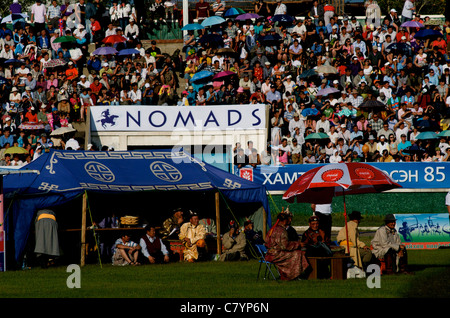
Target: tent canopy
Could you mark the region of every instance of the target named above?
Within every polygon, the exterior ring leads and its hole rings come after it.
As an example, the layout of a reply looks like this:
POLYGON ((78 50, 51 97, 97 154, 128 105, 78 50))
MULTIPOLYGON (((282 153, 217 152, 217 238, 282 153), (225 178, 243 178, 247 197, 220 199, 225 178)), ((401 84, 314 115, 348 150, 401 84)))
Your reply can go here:
MULTIPOLYGON (((199 160, 184 151, 164 150, 118 151, 107 152, 51 150, 19 170, 39 170, 40 174, 17 174, 4 176, 4 195, 8 198, 14 198, 12 223, 14 227, 15 255, 16 260, 20 260, 35 213, 39 209, 63 204, 72 200, 86 191, 102 193, 123 193, 151 191, 219 191, 226 198, 237 203, 260 203, 263 207, 267 216, 267 225, 271 224, 269 207, 265 187, 234 175, 199 160)), ((11 235, 7 227, 7 236, 11 235)))

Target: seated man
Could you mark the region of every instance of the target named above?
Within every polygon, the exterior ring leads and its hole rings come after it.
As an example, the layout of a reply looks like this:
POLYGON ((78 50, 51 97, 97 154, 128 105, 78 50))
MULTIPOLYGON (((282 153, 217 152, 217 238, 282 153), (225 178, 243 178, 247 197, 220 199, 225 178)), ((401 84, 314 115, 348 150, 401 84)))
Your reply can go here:
POLYGON ((395 228, 396 224, 396 220, 393 214, 387 214, 384 220, 386 225, 380 227, 376 232, 371 242, 373 248, 372 253, 379 259, 384 259, 386 266, 385 274, 391 274, 399 272, 402 273, 407 273, 407 254, 405 246, 401 244, 401 239, 395 228))
POLYGON ((162 237, 162 239, 177 239, 180 232, 180 228, 184 221, 183 214, 183 212, 181 208, 177 208, 172 211, 172 217, 166 219, 163 223, 162 229, 160 230, 160 234, 162 237))
POLYGON ((306 257, 321 257, 332 256, 332 252, 330 248, 330 239, 326 236, 324 231, 319 228, 319 218, 316 216, 311 216, 309 219, 309 227, 303 234, 301 238, 301 242, 303 243, 303 247, 306 252, 306 257))
POLYGON ((245 252, 246 244, 246 238, 244 232, 239 230, 239 226, 236 221, 231 221, 229 225, 229 231, 224 234, 222 242, 225 250, 220 256, 219 260, 222 261, 247 260, 249 260, 245 252))
POLYGON ((286 227, 289 221, 289 216, 285 213, 279 213, 276 224, 272 227, 267 236, 266 243, 267 251, 265 259, 275 264, 281 276, 280 280, 291 280, 298 279, 305 271, 309 266, 308 262, 302 250, 301 252, 301 245, 300 241, 289 241, 286 227))
POLYGON ((179 238, 183 243, 185 247, 184 254, 184 260, 188 262, 194 262, 204 257, 206 253, 206 244, 205 239, 206 235, 206 231, 203 225, 199 224, 199 218, 197 213, 189 210, 190 214, 190 218, 188 222, 184 223, 181 227, 180 231, 179 238))
POLYGON ((340 230, 337 236, 337 240, 340 246, 344 246, 347 254, 348 252, 354 261, 354 265, 364 270, 371 263, 373 255, 369 247, 366 246, 364 242, 359 239, 359 233, 358 226, 363 218, 361 215, 360 211, 353 211, 349 216, 350 221, 347 223, 348 235, 347 235, 346 230, 345 226, 340 230), (350 251, 347 250, 347 237, 348 236, 349 247, 350 251))
POLYGON ((154 226, 148 225, 145 228, 146 234, 144 234, 140 240, 140 244, 142 253, 147 263, 147 261, 151 264, 169 262, 169 253, 166 247, 160 238, 156 236, 156 231, 154 226))
POLYGON ((113 261, 113 265, 118 266, 123 266, 131 264, 132 265, 141 265, 137 261, 139 253, 141 247, 136 243, 130 240, 129 234, 124 232, 121 236, 121 238, 117 239, 114 245, 114 252, 112 260, 113 261))
POLYGON ((206 231, 206 235, 209 237, 216 237, 217 235, 217 228, 214 219, 210 218, 204 218, 200 220, 199 223, 200 224, 204 226, 206 231))
POLYGON ((262 235, 261 231, 256 232, 253 228, 254 224, 251 220, 248 220, 244 222, 244 233, 246 237, 246 240, 251 244, 247 244, 246 250, 246 254, 249 255, 257 255, 258 251, 257 253, 256 245, 263 245, 264 243, 263 235, 262 235))

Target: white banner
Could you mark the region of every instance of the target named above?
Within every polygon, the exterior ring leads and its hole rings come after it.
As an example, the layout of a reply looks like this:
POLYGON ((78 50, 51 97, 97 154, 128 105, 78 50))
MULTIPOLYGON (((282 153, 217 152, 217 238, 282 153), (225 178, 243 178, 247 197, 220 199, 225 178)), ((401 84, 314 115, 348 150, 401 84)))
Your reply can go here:
POLYGON ((183 130, 187 131, 210 130, 229 130, 266 129, 266 106, 261 104, 255 105, 227 105, 186 107, 168 106, 113 106, 109 105, 105 106, 94 106, 90 108, 91 114, 91 131, 166 131, 183 130))

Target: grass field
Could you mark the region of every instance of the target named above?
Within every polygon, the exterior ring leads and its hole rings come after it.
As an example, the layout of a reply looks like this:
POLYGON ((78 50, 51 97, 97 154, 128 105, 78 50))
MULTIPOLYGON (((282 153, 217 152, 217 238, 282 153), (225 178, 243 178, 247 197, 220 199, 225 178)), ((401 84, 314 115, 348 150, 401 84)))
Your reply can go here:
POLYGON ((227 263, 211 261, 192 264, 180 262, 163 265, 151 265, 115 267, 109 264, 97 265, 92 264, 81 267, 80 288, 68 288, 66 283, 71 272, 67 272, 65 266, 44 269, 38 268, 0 273, 0 298, 138 298, 261 298, 265 299, 282 298, 408 298, 412 297, 429 298, 448 298, 450 294, 450 249, 409 251, 409 263, 415 275, 381 276, 380 288, 367 288, 366 279, 330 280, 308 280, 288 282, 256 281, 259 264, 256 260, 245 262, 231 262, 227 263))

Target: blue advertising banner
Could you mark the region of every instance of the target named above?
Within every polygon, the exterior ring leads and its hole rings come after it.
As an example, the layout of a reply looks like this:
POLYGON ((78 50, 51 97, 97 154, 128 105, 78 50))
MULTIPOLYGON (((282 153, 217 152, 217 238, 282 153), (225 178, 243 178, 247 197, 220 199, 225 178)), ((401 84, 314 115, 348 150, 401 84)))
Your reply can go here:
MULTIPOLYGON (((439 189, 450 188, 450 162, 429 162, 425 163, 419 162, 401 162, 397 163, 367 163, 383 171, 390 176, 393 180, 401 185, 405 189, 439 189)), ((238 169, 234 166, 234 173, 248 180, 264 185, 268 191, 286 191, 294 181, 304 173, 309 170, 325 164, 303 164, 297 165, 289 164, 284 166, 257 166, 256 168, 248 167, 238 169)))
POLYGON ((441 246, 450 246, 450 232, 449 217, 448 213, 442 213, 440 214, 396 214, 395 216, 397 220, 396 225, 396 229, 400 235, 402 243, 409 249, 435 249, 441 246))

